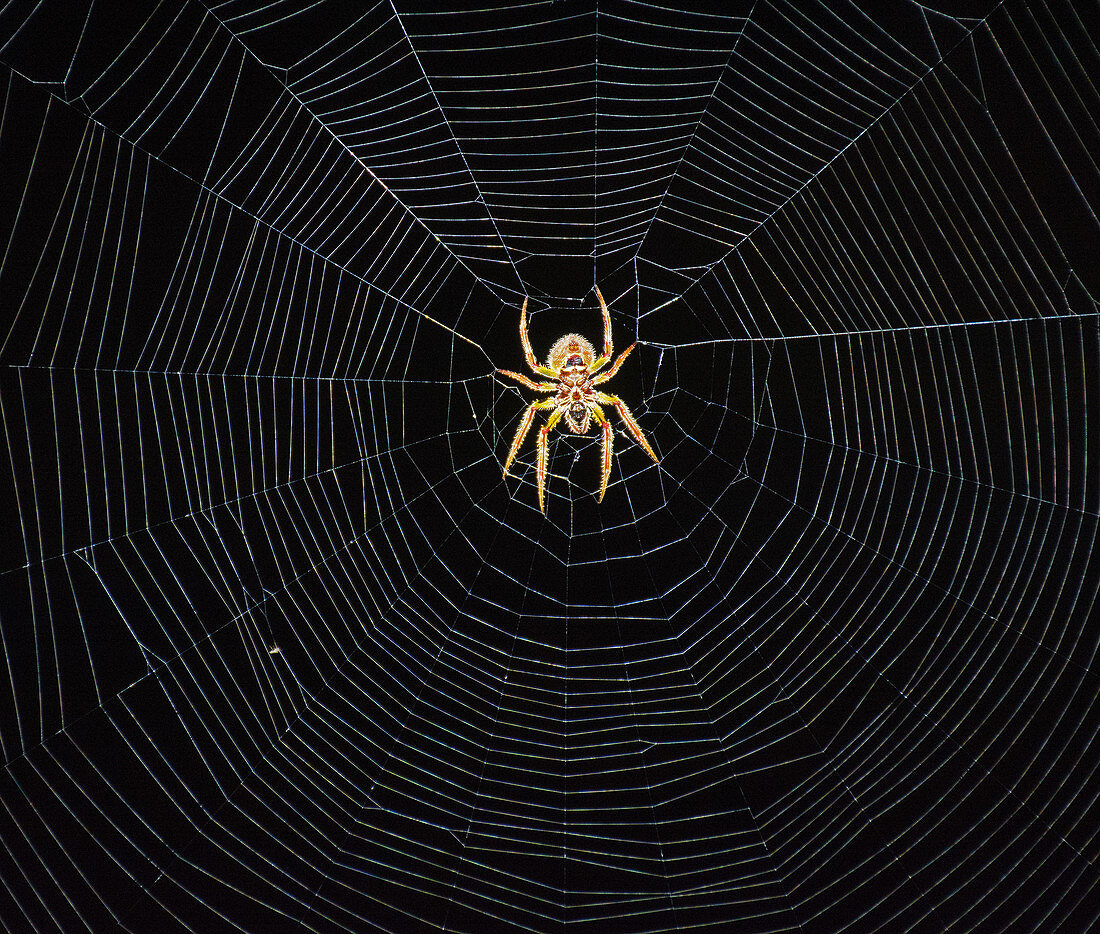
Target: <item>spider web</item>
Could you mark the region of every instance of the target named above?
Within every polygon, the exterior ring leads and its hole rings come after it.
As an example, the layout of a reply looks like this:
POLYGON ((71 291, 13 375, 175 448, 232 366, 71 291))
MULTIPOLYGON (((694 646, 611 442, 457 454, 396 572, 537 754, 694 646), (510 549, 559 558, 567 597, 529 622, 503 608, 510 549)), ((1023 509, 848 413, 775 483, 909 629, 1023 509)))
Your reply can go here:
POLYGON ((1096 9, 1068 2, 828 4, 768 0, 680 9, 641 0, 438 5, 247 0, 145 4, 30 0, 0 5, 0 365, 0 415, 6 442, 0 684, 0 919, 9 931, 253 931, 1089 931, 1097 922, 1097 575, 1098 236, 1100 109, 1096 9), (494 377, 496 368, 523 369, 518 308, 528 295, 536 355, 567 331, 601 339, 595 284, 610 304, 616 350, 639 344, 606 389, 624 398, 662 459, 656 466, 617 422, 611 485, 599 505, 599 435, 553 434, 545 517, 539 512, 530 439, 506 481, 500 467, 530 393, 494 377))

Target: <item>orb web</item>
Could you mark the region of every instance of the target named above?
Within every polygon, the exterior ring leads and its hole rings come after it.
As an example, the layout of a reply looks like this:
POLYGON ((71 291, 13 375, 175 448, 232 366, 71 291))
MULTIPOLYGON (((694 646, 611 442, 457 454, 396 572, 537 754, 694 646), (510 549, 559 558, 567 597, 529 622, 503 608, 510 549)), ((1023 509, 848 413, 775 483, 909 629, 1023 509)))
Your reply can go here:
POLYGON ((686 11, 639 0, 459 5, 234 0, 155 5, 39 0, 0 7, 0 305, 0 421, 5 435, 0 696, 0 920, 12 931, 926 931, 1089 931, 1097 922, 1096 596, 1098 339, 1098 56, 1095 13, 1076 3, 721 3, 686 11), (596 285, 610 306, 616 352, 638 344, 607 389, 623 397, 662 459, 655 465, 613 413, 615 456, 606 498, 599 504, 600 434, 552 433, 545 516, 539 512, 533 434, 504 479, 502 461, 530 394, 495 372, 525 369, 517 323, 526 296, 536 357, 569 332, 603 346, 596 285))

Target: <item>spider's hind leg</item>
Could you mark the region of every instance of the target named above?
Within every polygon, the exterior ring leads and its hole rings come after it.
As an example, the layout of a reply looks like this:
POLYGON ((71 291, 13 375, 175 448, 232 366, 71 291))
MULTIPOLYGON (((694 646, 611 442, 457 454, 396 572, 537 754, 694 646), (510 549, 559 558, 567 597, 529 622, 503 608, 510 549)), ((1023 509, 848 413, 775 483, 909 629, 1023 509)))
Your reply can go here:
POLYGON ((525 386, 535 391, 542 392, 556 392, 559 384, 547 382, 536 383, 526 376, 522 374, 511 371, 498 368, 496 372, 502 375, 510 377, 525 386))
POLYGON ((558 375, 555 371, 540 364, 534 354, 529 338, 527 326, 527 307, 528 299, 525 297, 521 311, 519 330, 526 363, 536 374, 556 379, 558 375))
POLYGON ((608 381, 613 378, 626 358, 637 344, 631 344, 618 357, 610 369, 605 370, 593 378, 592 385, 598 385, 608 381))
POLYGON ((590 372, 594 373, 607 365, 611 358, 613 351, 610 314, 601 292, 597 286, 594 290, 600 305, 604 332, 604 342, 603 353, 593 361, 590 372))

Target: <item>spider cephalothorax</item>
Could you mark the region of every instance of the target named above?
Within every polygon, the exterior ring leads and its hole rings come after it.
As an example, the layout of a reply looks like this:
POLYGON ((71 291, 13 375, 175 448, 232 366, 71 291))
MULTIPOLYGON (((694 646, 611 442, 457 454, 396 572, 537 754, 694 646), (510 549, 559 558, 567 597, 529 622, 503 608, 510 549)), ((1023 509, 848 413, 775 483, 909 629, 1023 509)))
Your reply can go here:
POLYGON ((540 430, 538 442, 537 478, 540 510, 545 511, 544 494, 547 471, 549 433, 563 417, 570 430, 578 435, 587 433, 592 418, 600 425, 603 437, 603 457, 599 501, 603 499, 609 478, 612 454, 612 428, 600 404, 615 407, 635 439, 654 461, 658 459, 626 405, 619 397, 598 391, 594 387, 612 378, 635 345, 628 347, 605 372, 597 373, 610 362, 613 351, 610 316, 598 287, 595 291, 601 308, 604 330, 604 351, 598 358, 592 344, 581 335, 570 333, 558 339, 551 348, 546 365, 539 364, 534 355, 527 332, 526 319, 527 298, 523 303, 520 321, 520 336, 527 364, 536 374, 552 378, 554 382, 535 382, 525 375, 505 370, 499 372, 538 392, 555 393, 553 397, 530 403, 519 425, 504 467, 504 477, 533 422, 536 410, 552 409, 546 422, 540 430))

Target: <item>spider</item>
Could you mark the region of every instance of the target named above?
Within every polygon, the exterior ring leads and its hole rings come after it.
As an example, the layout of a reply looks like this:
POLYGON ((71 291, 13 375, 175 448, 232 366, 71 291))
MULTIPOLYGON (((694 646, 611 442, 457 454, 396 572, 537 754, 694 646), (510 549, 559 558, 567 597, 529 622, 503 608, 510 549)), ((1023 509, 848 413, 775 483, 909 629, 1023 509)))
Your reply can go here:
POLYGON ((594 346, 581 335, 570 333, 559 338, 550 349, 546 366, 535 359, 527 331, 527 297, 523 302, 519 327, 526 363, 533 372, 555 381, 535 382, 523 374, 501 369, 497 371, 538 392, 555 393, 552 397, 531 403, 527 408, 514 437, 503 471, 505 476, 532 424, 537 410, 552 410, 538 435, 537 478, 540 511, 545 512, 544 495, 548 461, 548 435, 563 416, 568 427, 574 434, 587 434, 592 417, 601 426, 603 441, 601 486, 598 501, 602 502, 607 487, 612 461, 612 427, 600 404, 615 408, 638 443, 655 462, 659 460, 625 403, 617 396, 598 391, 594 387, 612 379, 635 345, 628 347, 605 372, 594 375, 610 362, 613 351, 610 316, 598 286, 595 291, 602 312, 604 335, 604 352, 596 358, 594 346))

